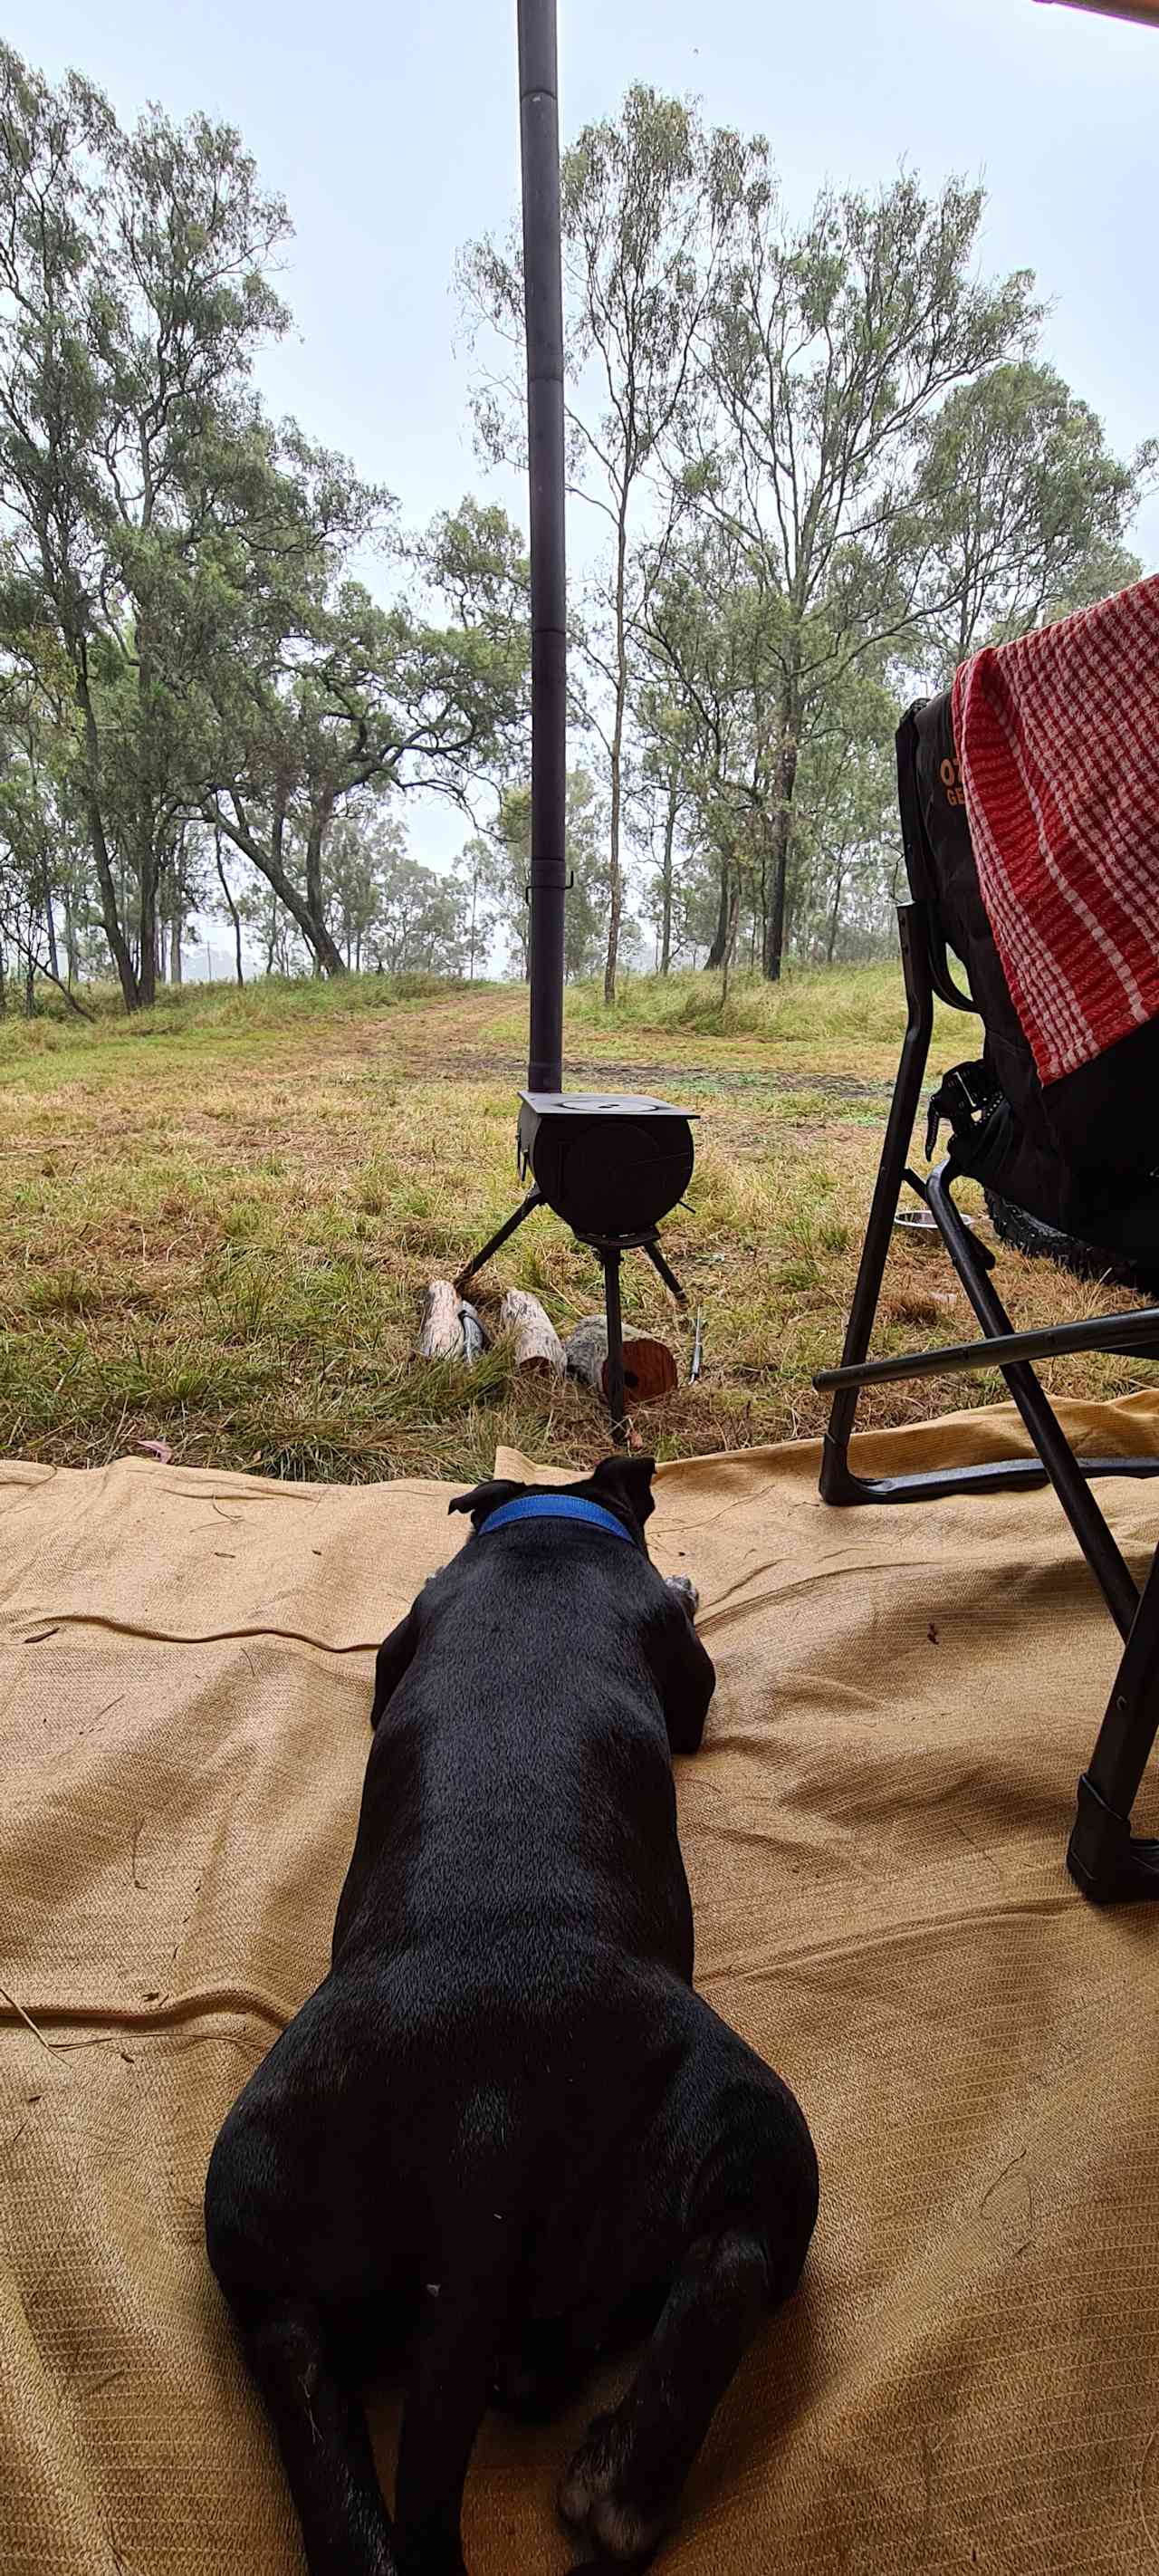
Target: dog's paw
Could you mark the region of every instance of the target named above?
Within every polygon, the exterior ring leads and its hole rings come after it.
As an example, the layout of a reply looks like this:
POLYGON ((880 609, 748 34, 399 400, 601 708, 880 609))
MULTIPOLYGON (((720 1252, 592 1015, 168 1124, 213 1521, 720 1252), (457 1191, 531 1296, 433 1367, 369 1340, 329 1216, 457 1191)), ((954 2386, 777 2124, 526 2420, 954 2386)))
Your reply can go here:
POLYGON ((564 2520, 577 2529, 586 2528, 596 2503, 610 2495, 620 2463, 621 2452, 614 2415, 608 2414, 593 2419, 583 2442, 572 2458, 558 2491, 559 2510, 564 2520))
POLYGON ((665 2517, 659 2514, 648 2516, 631 2507, 617 2502, 613 2495, 600 2500, 593 2509, 589 2529, 607 2556, 622 2564, 637 2564, 650 2556, 663 2530, 665 2517))
POLYGON ((635 2564, 649 2557, 663 2528, 665 2516, 640 2510, 623 2491, 629 2443, 614 2414, 595 2418, 561 2482, 558 2501, 563 2519, 596 2541, 607 2557, 621 2564, 635 2564))
POLYGON ((700 1598, 698 1588, 690 1577, 683 1575, 676 1575, 666 1578, 668 1586, 682 1601, 690 1619, 695 1619, 699 1606, 700 1598))

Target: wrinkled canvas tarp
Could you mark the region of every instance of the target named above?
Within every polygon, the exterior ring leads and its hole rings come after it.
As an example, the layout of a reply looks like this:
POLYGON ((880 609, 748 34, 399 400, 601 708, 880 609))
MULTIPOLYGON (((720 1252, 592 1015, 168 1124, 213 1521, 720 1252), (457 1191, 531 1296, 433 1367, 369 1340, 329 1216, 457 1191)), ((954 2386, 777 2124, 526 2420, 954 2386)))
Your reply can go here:
MULTIPOLYGON (((843 2575, 1132 2576, 1159 2563, 1159 1919, 1149 1910, 1091 1911, 1062 1868, 1076 1778, 1089 1753, 1117 1657, 1113 1631, 1050 1492, 835 1514, 816 1501, 816 1448, 803 1444, 663 1468, 649 1538, 661 1570, 694 1574, 719 1682, 702 1754, 678 1767, 681 1828, 696 1909, 699 1985, 801 2094, 822 2159, 822 2215, 801 2296, 758 2340, 720 2412, 661 2563, 676 2572, 796 2569, 843 2575)), ((0 1467, 0 2567, 28 2576, 296 2576, 302 2560, 282 2477, 203 2257, 200 2194, 215 2130, 253 2065, 323 1972, 367 1754, 373 1649, 425 1577, 464 1541, 438 1483, 314 1489, 132 1460, 95 1473, 0 1467)), ((554 2520, 553 2484, 590 2405, 541 2433, 487 2421, 469 2480, 464 2535, 474 2576, 567 2568, 578 2554, 554 2520)), ((863 1454, 890 1470, 1022 1449, 1006 1408, 874 1437, 863 1454)), ((1069 1432, 1104 1450, 1159 1446, 1159 1398, 1063 1410, 1069 1432)), ((1126 1483, 1099 1489, 1128 1560, 1141 1571, 1159 1535, 1159 1487, 1126 1483)), ((371 2410, 389 2494, 396 2403, 386 2390, 371 2410)))

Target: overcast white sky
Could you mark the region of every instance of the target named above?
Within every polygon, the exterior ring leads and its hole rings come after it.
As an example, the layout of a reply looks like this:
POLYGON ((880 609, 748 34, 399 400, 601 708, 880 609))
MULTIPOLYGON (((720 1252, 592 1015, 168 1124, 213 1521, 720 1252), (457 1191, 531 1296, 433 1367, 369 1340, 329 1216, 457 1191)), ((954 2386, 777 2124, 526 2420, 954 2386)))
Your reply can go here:
MULTIPOLYGON (((466 414, 467 352, 455 349, 454 255, 464 239, 508 223, 518 190, 514 0, 409 0, 406 8, 298 0, 105 0, 97 12, 88 0, 6 0, 5 37, 52 78, 75 65, 103 86, 124 121, 151 98, 178 116, 202 108, 237 125, 267 184, 285 194, 297 231, 280 284, 296 315, 293 336, 266 355, 259 373, 268 401, 398 493, 406 520, 418 524, 480 482, 466 414)), ((931 186, 953 171, 982 176, 990 193, 983 257, 992 270, 1032 266, 1051 305, 1045 352, 1102 415, 1120 453, 1159 428, 1156 228, 1159 32, 1029 0, 683 0, 561 0, 561 115, 565 135, 614 107, 633 78, 702 99, 709 120, 767 133, 790 201, 804 208, 825 179, 873 185, 905 161, 931 186)), ((460 845, 462 823, 437 812, 411 824, 414 855, 442 859, 460 845)), ((1148 570, 1159 563, 1159 499, 1146 510, 1135 539, 1148 570)))

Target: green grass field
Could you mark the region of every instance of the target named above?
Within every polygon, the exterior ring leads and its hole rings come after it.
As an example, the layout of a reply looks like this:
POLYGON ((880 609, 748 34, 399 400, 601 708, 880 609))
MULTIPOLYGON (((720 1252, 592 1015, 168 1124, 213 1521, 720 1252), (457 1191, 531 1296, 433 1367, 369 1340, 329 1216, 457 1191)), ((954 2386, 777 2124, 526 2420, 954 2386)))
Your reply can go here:
MULTIPOLYGON (((131 1022, 100 996, 92 1024, 53 1016, 0 1022, 0 1447, 8 1456, 93 1464, 160 1437, 180 1459, 298 1478, 369 1479, 424 1472, 464 1476, 488 1469, 499 1440, 578 1467, 607 1447, 602 1409, 581 1387, 517 1381, 501 1344, 472 1371, 413 1357, 424 1285, 451 1273, 515 1203, 514 1116, 525 1046, 526 994, 519 988, 365 979, 186 989, 131 1022)), ((660 1090, 702 1112, 691 1202, 665 1228, 666 1246, 704 1320, 703 1378, 638 1417, 643 1442, 664 1457, 814 1433, 825 1415, 809 1379, 838 1349, 901 1035, 900 973, 893 964, 795 975, 778 988, 739 981, 723 1010, 716 978, 632 979, 610 1014, 594 987, 568 994, 567 1080, 660 1090)), ((936 1248, 900 1240, 888 1276, 878 1346, 893 1349, 969 1335, 969 1312, 936 1248)), ((544 1214, 522 1230, 480 1286, 532 1288, 562 1330, 599 1304, 598 1273, 557 1222, 544 1214)), ((1003 1282, 1017 1320, 1053 1321, 1129 1301, 1004 1255, 1003 1282)), ((626 1320, 675 1342, 685 1377, 692 1336, 645 1263, 627 1263, 626 1320)), ((995 1378, 882 1390, 864 1419, 892 1421, 1001 1393, 995 1378)), ((1061 1366, 1053 1383, 1077 1392, 1121 1393, 1148 1381, 1127 1360, 1061 1366)), ((934 1068, 962 1053, 962 1025, 947 1018, 935 1037, 934 1068)))

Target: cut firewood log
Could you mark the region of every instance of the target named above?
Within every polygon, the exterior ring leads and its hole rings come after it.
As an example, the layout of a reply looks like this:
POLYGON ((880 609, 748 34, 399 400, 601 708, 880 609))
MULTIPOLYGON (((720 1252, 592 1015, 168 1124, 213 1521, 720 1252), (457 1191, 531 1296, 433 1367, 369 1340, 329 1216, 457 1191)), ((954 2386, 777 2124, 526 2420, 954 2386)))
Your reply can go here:
POLYGON ((503 1296, 499 1311, 499 1329, 513 1338, 515 1363, 520 1370, 546 1374, 563 1375, 565 1366, 563 1346, 540 1302, 528 1292, 510 1288, 503 1296))
MULTIPOLYGON (((669 1346, 650 1336, 625 1337, 623 1345, 626 1396, 633 1405, 655 1400, 674 1390, 678 1382, 677 1360, 669 1346)), ((568 1371, 606 1397, 608 1345, 605 1317, 595 1314, 582 1320, 573 1330, 564 1349, 568 1371)))
POLYGON ((422 1358, 464 1357, 464 1337, 460 1311, 460 1301, 452 1282, 444 1280, 433 1280, 427 1288, 417 1347, 422 1358))
POLYGON ((574 1327, 565 1344, 565 1359, 568 1373, 580 1379, 598 1393, 605 1393, 604 1375, 608 1350, 606 1324, 604 1316, 595 1315, 584 1318, 574 1327))

